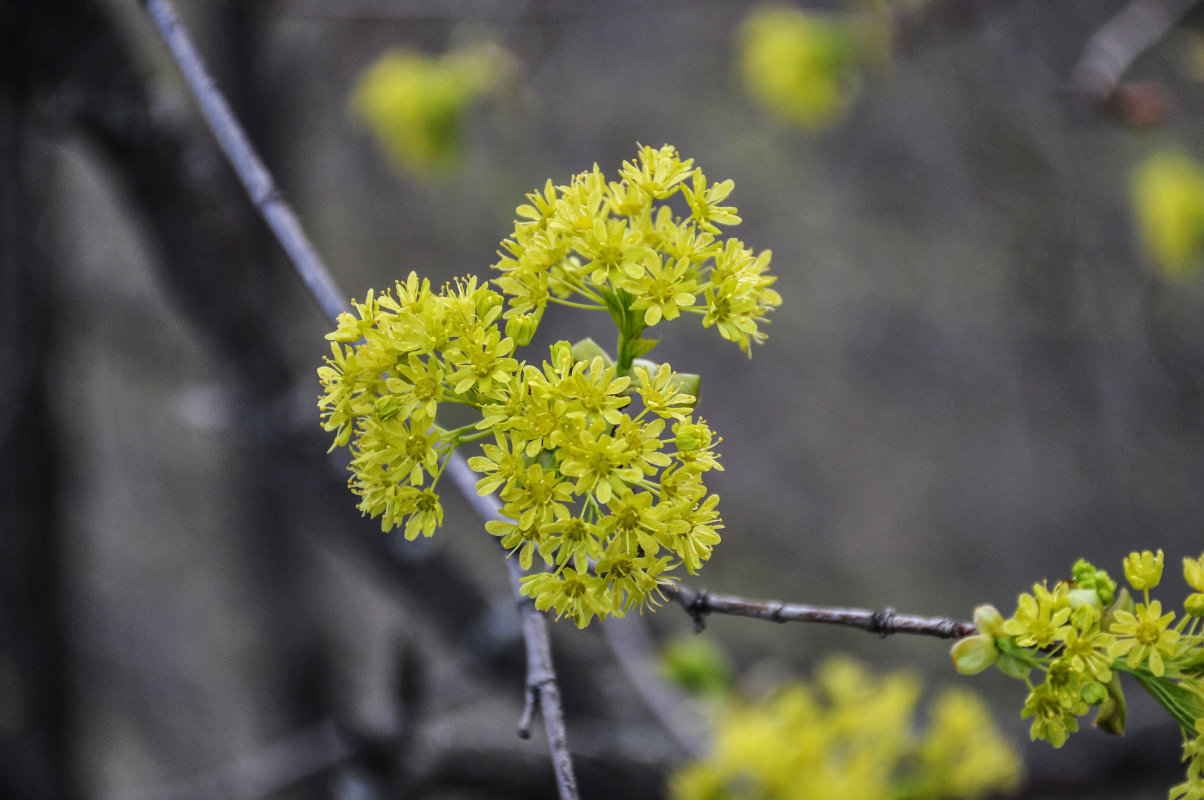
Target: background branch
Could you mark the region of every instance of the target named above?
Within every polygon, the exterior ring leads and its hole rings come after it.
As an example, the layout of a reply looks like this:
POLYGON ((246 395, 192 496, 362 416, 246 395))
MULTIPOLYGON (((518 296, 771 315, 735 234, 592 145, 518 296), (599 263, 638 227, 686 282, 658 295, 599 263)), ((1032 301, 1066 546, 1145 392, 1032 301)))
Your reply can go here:
POLYGON ((1160 121, 1165 114, 1165 102, 1152 86, 1145 84, 1139 91, 1122 83, 1122 76, 1140 56, 1168 34, 1187 13, 1198 4, 1199 0, 1132 0, 1096 30, 1087 42, 1072 72, 1074 84, 1095 104, 1119 116, 1125 121, 1144 123, 1160 121))

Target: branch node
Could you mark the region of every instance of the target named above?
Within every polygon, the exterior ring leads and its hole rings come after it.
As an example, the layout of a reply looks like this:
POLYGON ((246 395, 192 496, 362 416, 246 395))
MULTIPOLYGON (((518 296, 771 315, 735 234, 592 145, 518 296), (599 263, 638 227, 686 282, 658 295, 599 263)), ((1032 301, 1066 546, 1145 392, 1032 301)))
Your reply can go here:
POLYGON ((538 702, 539 686, 528 686, 525 696, 523 712, 518 723, 517 732, 518 737, 525 740, 530 739, 531 735, 531 725, 533 720, 535 708, 538 702))
POLYGON ((275 204, 283 202, 283 196, 279 189, 273 184, 266 186, 263 191, 252 197, 252 202, 261 212, 265 209, 275 204))
POLYGON ((692 599, 686 604, 686 610, 692 621, 694 633, 701 633, 705 628, 705 616, 710 612, 709 599, 706 589, 699 589, 694 595, 692 599))
POLYGON ((518 725, 517 734, 521 739, 529 739, 531 735, 530 729, 536 708, 540 703, 543 687, 555 682, 555 675, 546 669, 531 672, 528 679, 524 696, 524 708, 518 725))
POLYGON ((894 609, 890 607, 886 607, 873 613, 871 616, 868 631, 879 634, 881 638, 885 638, 889 635, 895 632, 895 625, 896 613, 894 609))
POLYGON ((775 602, 770 609, 769 616, 770 621, 778 623, 785 623, 787 620, 782 616, 785 609, 785 604, 782 602, 775 602))
POLYGON ((940 637, 945 638, 958 638, 961 627, 959 623, 951 618, 946 618, 941 620, 937 627, 937 632, 940 637))

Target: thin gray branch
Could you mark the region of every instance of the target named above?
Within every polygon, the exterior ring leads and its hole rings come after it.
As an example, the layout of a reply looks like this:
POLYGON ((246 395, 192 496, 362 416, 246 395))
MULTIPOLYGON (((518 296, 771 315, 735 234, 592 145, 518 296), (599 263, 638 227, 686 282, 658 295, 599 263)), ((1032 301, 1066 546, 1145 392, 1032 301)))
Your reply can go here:
MULTIPOLYGON (((522 570, 515 559, 507 558, 506 563, 512 586, 519 603, 527 661, 527 682, 524 709, 518 730, 520 736, 527 739, 535 708, 539 709, 543 718, 560 798, 566 800, 578 797, 577 784, 567 742, 567 735, 557 679, 553 668, 546 619, 535 607, 531 599, 522 596, 519 590, 522 570)), ((499 499, 492 495, 479 495, 476 489, 477 476, 461 456, 453 453, 446 468, 447 475, 484 521, 501 519, 499 499)))
MULTIPOLYGON (((204 65, 170 0, 144 0, 146 8, 199 104, 205 118, 255 206, 264 217, 304 283, 332 324, 349 306, 294 215, 282 198, 273 180, 204 65)), ((546 622, 530 600, 519 594, 520 567, 510 559, 505 560, 521 611, 528 664, 526 703, 532 713, 537 702, 544 722, 561 800, 578 800, 576 780, 568 745, 561 700, 552 662, 546 622)), ((484 520, 498 517, 497 500, 476 495, 475 477, 461 455, 451 455, 448 470, 454 482, 484 520)))
POLYGON ((341 313, 349 310, 349 305, 313 247, 292 210, 284 201, 272 178, 206 68, 169 0, 145 0, 146 8, 199 104, 206 120, 256 208, 266 221, 288 256, 305 285, 327 317, 333 321, 341 313))
POLYGON ((1168 34, 1185 14, 1198 4, 1199 0, 1132 0, 1098 29, 1087 42, 1073 72, 1074 83, 1098 104, 1110 103, 1120 85, 1124 74, 1138 57, 1168 34))
POLYGON ((899 633, 925 635, 948 639, 958 639, 978 633, 976 626, 968 622, 960 622, 949 618, 927 617, 897 614, 892 608, 877 610, 835 608, 786 603, 770 600, 754 600, 738 596, 713 594, 703 590, 693 590, 680 586, 664 587, 665 593, 680 603, 692 619, 697 632, 704 628, 706 615, 715 613, 755 618, 775 622, 815 622, 859 628, 883 636, 899 633))

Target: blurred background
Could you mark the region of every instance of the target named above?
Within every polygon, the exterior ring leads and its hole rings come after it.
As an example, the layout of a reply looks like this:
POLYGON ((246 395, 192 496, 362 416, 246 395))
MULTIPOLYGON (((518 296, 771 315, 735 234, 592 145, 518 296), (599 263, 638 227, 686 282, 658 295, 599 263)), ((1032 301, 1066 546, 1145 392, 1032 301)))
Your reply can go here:
MULTIPOLYGON (((754 249, 770 248, 783 302, 752 358, 689 319, 667 327, 656 357, 703 376, 700 412, 722 435, 724 541, 692 587, 727 593, 967 619, 983 601, 1009 612, 1032 581, 1061 579, 1080 556, 1116 574, 1129 550, 1165 548, 1167 603, 1186 592, 1176 565, 1204 549, 1204 278, 1197 271, 1204 221, 1143 237, 1138 220, 1162 202, 1157 175, 1190 195, 1204 124, 1204 52, 1191 3, 1147 0, 946 0, 891 4, 795 4, 831 24, 806 67, 827 80, 793 108, 749 87, 747 3, 607 0, 265 0, 178 3, 218 81, 345 292, 359 299, 414 270, 436 281, 488 271, 526 193, 597 164, 610 175, 642 145, 673 144, 715 180, 732 178, 743 223, 732 232, 754 249), (484 53, 485 76, 440 116, 435 144, 389 143, 354 98, 365 70, 397 48, 424 54, 484 53), (1142 173, 1159 156, 1173 169, 1142 173)), ((555 796, 545 744, 516 738, 524 668, 513 600, 498 550, 469 509, 447 491, 447 525, 432 541, 405 545, 359 517, 314 406, 328 325, 239 191, 139 4, 132 0, 1 0, 0 19, 0 795, 16 798, 494 798, 555 796)), ((1182 776, 1177 728, 1134 690, 1124 740, 1085 730, 1059 751, 1028 742, 1021 685, 996 674, 959 678, 940 640, 712 617, 705 632, 752 681, 803 673, 832 651, 986 692, 1029 766, 1022 797, 1160 798, 1182 776)), ((686 756, 649 711, 601 631, 551 624, 583 797, 662 797, 665 775, 686 756)), ((673 606, 639 620, 656 643, 692 635, 689 617, 673 606)), ((548 312, 539 341, 583 336, 581 317, 548 312)), ((585 334, 611 344, 610 321, 585 318, 585 334)))

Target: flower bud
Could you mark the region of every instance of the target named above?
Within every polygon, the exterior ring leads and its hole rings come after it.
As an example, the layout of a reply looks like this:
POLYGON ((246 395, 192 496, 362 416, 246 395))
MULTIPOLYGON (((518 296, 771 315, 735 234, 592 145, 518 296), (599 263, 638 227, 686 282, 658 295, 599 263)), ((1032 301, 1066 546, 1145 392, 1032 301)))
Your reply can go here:
POLYGON ((1162 577, 1164 559, 1163 552, 1160 548, 1156 554, 1149 551, 1144 551, 1140 553, 1134 552, 1124 559, 1123 565, 1125 577, 1135 590, 1149 590, 1157 587, 1162 577))
POLYGON ((507 320, 505 330, 506 336, 514 340, 516 346, 525 346, 529 344, 538 326, 538 318, 533 314, 521 314, 507 320))
POLYGON ((980 633, 994 638, 1004 636, 1002 628, 1004 620, 997 608, 989 604, 984 604, 975 608, 973 617, 974 622, 980 633))
POLYGON ((1196 617, 1204 617, 1204 593, 1193 593, 1188 596, 1184 602, 1184 609, 1189 616, 1196 617))
POLYGON ((958 672, 967 675, 972 675, 982 672, 1000 659, 1000 653, 995 644, 994 637, 984 634, 979 634, 966 637, 959 640, 953 645, 950 652, 954 665, 958 672))
POLYGON ((705 446, 706 440, 705 430, 699 424, 681 424, 676 427, 675 443, 678 450, 686 452, 696 450, 705 446))
POLYGON ((1184 558, 1183 561, 1185 581, 1198 592, 1204 592, 1204 553, 1197 559, 1184 558))

